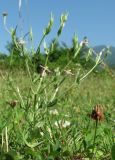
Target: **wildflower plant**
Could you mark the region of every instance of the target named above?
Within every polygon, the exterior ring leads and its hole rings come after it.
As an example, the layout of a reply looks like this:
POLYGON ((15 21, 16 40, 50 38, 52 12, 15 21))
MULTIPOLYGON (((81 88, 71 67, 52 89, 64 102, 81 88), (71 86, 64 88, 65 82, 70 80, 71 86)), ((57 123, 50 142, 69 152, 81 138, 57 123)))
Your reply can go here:
MULTIPOLYGON (((39 44, 36 51, 33 48, 33 34, 31 28, 28 34, 32 43, 31 51, 28 51, 24 38, 25 37, 21 37, 17 38, 16 31, 17 33, 17 27, 11 30, 10 32, 12 39, 13 45, 10 62, 12 62, 14 58, 14 53, 19 55, 23 60, 25 68, 24 72, 28 80, 25 85, 26 90, 23 90, 19 83, 16 82, 12 75, 13 74, 8 73, 4 79, 7 83, 7 91, 9 95, 12 94, 11 99, 7 98, 5 103, 6 109, 6 113, 2 112, 3 116, 2 121, 2 126, 0 126, 1 136, 1 145, 0 145, 2 158, 10 156, 17 160, 26 159, 32 160, 34 159, 38 160, 47 159, 73 159, 81 157, 82 158, 88 158, 93 157, 90 149, 94 151, 96 147, 95 143, 96 139, 96 134, 97 130, 95 129, 94 144, 92 148, 88 143, 91 142, 92 144, 92 139, 88 137, 89 141, 87 143, 86 136, 93 136, 89 133, 90 131, 90 125, 89 121, 83 124, 83 119, 74 112, 72 107, 69 111, 70 115, 66 117, 63 113, 63 106, 67 106, 66 95, 70 100, 72 96, 68 93, 77 86, 90 75, 95 68, 100 64, 102 60, 101 58, 104 51, 102 50, 96 57, 94 66, 88 70, 82 72, 79 68, 74 71, 74 73, 68 74, 63 74, 72 62, 71 60, 65 65, 63 69, 57 68, 52 72, 48 66, 49 62, 49 56, 53 53, 54 45, 58 39, 60 37, 68 17, 68 14, 62 14, 60 18, 60 25, 57 34, 50 50, 44 38, 51 32, 54 21, 52 13, 48 24, 43 31, 43 35, 39 44), (43 44, 45 55, 45 59, 44 66, 40 65, 42 69, 42 74, 38 74, 36 67, 36 61, 38 62, 40 58, 40 49, 42 44, 43 44), (67 81, 69 76, 72 76, 70 85, 65 86, 65 82, 67 81), (61 111, 59 106, 62 106, 62 111, 61 111), (83 125, 89 126, 87 127, 83 125)), ((77 58, 84 44, 78 42, 78 37, 74 34, 73 41, 73 50, 74 54, 72 58, 73 59, 77 58)), ((102 120, 103 114, 99 112, 99 108, 95 108, 92 113, 91 117, 96 120, 96 127, 97 129, 98 120, 102 120)), ((88 59, 92 54, 93 50, 88 50, 88 59)), ((104 152, 100 152, 102 153, 99 158, 104 156, 104 152)), ((21 6, 21 1, 19 1, 19 10, 21 6)), ((3 16, 6 16, 5 12, 3 16)))

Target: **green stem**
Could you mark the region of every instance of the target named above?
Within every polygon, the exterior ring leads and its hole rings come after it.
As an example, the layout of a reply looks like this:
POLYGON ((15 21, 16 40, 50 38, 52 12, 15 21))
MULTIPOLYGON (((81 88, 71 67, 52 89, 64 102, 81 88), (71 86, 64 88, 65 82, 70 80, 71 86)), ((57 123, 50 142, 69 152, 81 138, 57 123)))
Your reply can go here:
POLYGON ((37 98, 37 94, 35 94, 34 97, 34 126, 35 128, 36 120, 36 108, 37 98))
POLYGON ((92 156, 92 160, 94 159, 94 155, 95 155, 94 151, 95 147, 95 144, 97 132, 98 120, 96 120, 95 126, 95 130, 93 143, 92 156))
POLYGON ((42 38, 39 44, 37 49, 36 54, 39 54, 40 52, 40 47, 46 35, 44 34, 42 37, 42 38))
POLYGON ((97 62, 90 71, 89 69, 89 73, 88 71, 81 79, 80 77, 80 81, 81 81, 87 77, 97 66, 98 64, 97 62))

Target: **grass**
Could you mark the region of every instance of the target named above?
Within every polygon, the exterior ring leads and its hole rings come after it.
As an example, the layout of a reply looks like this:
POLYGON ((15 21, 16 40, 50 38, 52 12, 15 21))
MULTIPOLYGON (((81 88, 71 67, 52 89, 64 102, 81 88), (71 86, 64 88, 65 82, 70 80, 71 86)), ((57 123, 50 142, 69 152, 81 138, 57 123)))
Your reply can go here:
MULTIPOLYGON (((1 155, 2 159, 7 156, 11 157, 15 159, 39 160, 46 159, 50 160, 53 159, 59 160, 66 159, 64 160, 88 159, 103 160, 107 160, 111 159, 111 148, 113 144, 114 140, 114 108, 115 102, 114 87, 114 79, 106 74, 98 74, 94 73, 79 84, 74 82, 75 78, 71 76, 68 76, 61 85, 58 92, 54 96, 56 85, 59 86, 60 80, 63 79, 64 75, 58 76, 56 80, 54 76, 46 76, 42 83, 42 86, 39 91, 35 96, 34 93, 29 95, 30 85, 31 87, 31 82, 28 76, 23 72, 17 72, 19 73, 14 73, 10 76, 4 73, 5 81, 1 75, 0 80, 0 109, 1 115, 0 130, 1 134, 0 138, 1 155), (98 122, 96 137, 94 143, 95 127, 95 120, 92 120, 89 114, 91 114, 93 107, 99 103, 103 108, 104 112, 104 119, 102 122, 98 122), (18 101, 14 108, 10 103, 13 99, 18 101), (74 85, 70 88, 71 84, 75 84, 74 85), (49 85, 51 81, 54 82, 49 85), (19 89, 17 92, 17 86, 19 89), (69 90, 66 92, 64 91, 69 90)), ((40 78, 38 75, 38 82, 32 85, 34 92, 40 83, 40 78)))

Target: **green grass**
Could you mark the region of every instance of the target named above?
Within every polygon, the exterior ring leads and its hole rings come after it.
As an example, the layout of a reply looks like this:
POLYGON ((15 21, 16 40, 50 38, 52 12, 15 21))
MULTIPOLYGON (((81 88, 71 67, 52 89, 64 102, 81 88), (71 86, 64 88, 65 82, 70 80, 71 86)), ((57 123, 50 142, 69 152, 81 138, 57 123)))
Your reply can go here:
POLYGON ((23 72, 10 73, 4 72, 0 78, 0 114, 2 115, 0 119, 0 141, 1 155, 2 159, 8 156, 13 159, 20 160, 24 159, 27 160, 72 160, 81 159, 107 160, 111 160, 111 149, 114 142, 114 135, 115 131, 114 128, 115 112, 114 108, 115 104, 115 99, 114 88, 115 90, 114 78, 113 78, 106 74, 98 74, 94 73, 79 84, 75 80, 75 76, 69 76, 61 75, 57 76, 51 75, 43 79, 41 86, 37 94, 34 93, 37 88, 40 84, 40 79, 39 75, 34 75, 35 79, 37 76, 38 80, 37 82, 31 84, 30 78, 23 72), (102 122, 98 122, 95 141, 94 143, 95 127, 95 122, 89 115, 92 111, 93 107, 98 104, 103 105, 104 115, 104 119, 102 122), (18 103, 14 108, 7 103, 17 99, 18 103), (59 89, 55 97, 54 93, 58 85, 59 89), (32 86, 33 90, 31 93, 30 91, 32 86), (59 84, 62 79, 63 83, 59 84), (64 76, 67 79, 63 80, 64 76), (19 90, 16 90, 18 86, 19 90))

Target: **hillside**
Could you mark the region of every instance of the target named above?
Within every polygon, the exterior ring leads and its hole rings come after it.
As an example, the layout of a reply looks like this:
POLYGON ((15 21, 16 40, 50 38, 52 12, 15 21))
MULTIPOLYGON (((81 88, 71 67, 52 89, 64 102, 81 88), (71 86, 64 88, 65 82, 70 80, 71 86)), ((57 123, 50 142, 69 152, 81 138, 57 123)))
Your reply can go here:
MULTIPOLYGON (((110 49, 111 54, 109 54, 105 60, 105 61, 110 67, 115 68, 115 47, 111 46, 110 49)), ((105 45, 98 45, 100 46, 95 46, 94 49, 96 52, 100 52, 103 48, 107 48, 106 47, 105 45)))

